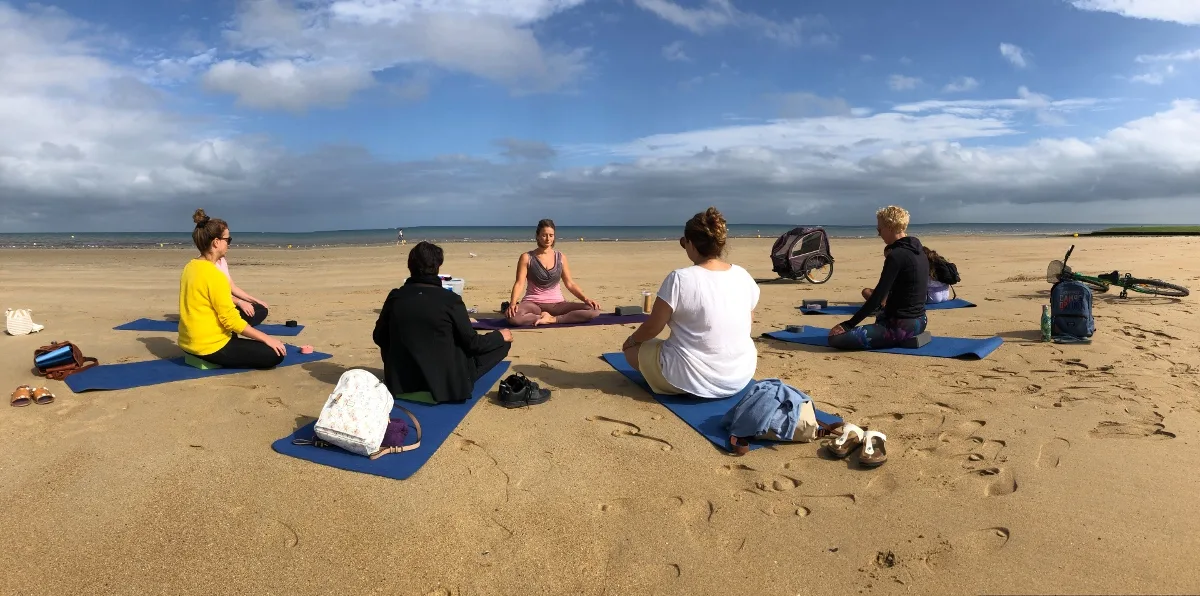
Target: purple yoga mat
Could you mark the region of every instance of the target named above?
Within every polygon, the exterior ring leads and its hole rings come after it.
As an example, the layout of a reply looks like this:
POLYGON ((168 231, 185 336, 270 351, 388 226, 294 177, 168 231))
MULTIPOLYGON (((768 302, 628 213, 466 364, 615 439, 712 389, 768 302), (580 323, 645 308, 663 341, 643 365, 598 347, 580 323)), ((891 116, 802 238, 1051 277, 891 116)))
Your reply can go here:
POLYGON ((509 324, 505 318, 480 319, 472 324, 473 328, 481 330, 493 330, 505 328, 512 329, 551 329, 582 326, 626 324, 640 324, 649 318, 649 314, 620 316, 613 314, 603 314, 590 321, 583 323, 540 325, 536 327, 515 327, 509 324))

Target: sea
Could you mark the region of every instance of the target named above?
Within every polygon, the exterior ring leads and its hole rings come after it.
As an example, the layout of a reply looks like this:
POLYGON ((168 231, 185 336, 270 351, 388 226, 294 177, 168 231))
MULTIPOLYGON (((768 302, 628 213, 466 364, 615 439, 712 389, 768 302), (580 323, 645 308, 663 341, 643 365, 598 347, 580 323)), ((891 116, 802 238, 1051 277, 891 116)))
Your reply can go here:
MULTIPOLYGON (((58 249, 85 248, 175 248, 193 246, 189 230, 184 232, 54 233, 0 233, 0 248, 35 248, 58 249)), ((234 231, 233 245, 266 248, 305 248, 390 245, 397 241, 397 228, 385 229, 324 231, 292 233, 234 231)), ((914 235, 1051 236, 1076 233, 1083 234, 1120 224, 987 224, 955 223, 951 224, 913 224, 908 231, 914 235)), ((529 226, 452 227, 448 226, 423 226, 403 229, 405 240, 410 244, 424 240, 441 243, 528 242, 533 240, 534 229, 529 226)), ((653 241, 678 239, 682 234, 681 226, 563 226, 556 230, 559 242, 653 241)), ((776 238, 798 225, 730 224, 729 235, 736 238, 776 238)), ((831 238, 867 238, 876 236, 875 226, 831 226, 822 226, 831 238)), ((812 228, 820 224, 805 224, 812 228)))

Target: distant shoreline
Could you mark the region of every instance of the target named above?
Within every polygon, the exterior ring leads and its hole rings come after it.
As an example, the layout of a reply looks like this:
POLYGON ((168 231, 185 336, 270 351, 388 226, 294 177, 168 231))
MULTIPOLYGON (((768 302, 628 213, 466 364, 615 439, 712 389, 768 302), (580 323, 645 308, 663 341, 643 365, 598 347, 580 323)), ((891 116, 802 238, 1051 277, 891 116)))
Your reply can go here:
POLYGON ((1193 226, 1182 225, 1178 226, 1132 226, 1107 228, 1090 232, 1089 236, 1200 236, 1200 226, 1193 226))

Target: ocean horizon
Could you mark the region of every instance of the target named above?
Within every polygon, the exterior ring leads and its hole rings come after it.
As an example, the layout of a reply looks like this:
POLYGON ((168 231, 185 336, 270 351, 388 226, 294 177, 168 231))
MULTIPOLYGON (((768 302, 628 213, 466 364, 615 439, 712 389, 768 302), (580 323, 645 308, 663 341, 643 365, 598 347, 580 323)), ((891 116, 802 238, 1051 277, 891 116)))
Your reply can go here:
MULTIPOLYGON (((183 232, 122 232, 0 233, 0 248, 174 248, 192 245, 190 230, 183 232)), ((263 248, 307 248, 387 245, 396 243, 397 228, 386 229, 344 230, 286 233, 233 230, 234 245, 263 248)), ((1082 234, 1125 224, 954 223, 950 224, 915 224, 909 228, 913 235, 1049 236, 1077 233, 1082 234)), ((422 240, 443 243, 501 242, 532 242, 534 234, 532 226, 417 226, 404 229, 404 239, 411 244, 422 240)), ((595 241, 663 241, 677 239, 682 234, 682 226, 563 226, 558 227, 558 239, 562 242, 595 241)), ((729 236, 735 238, 775 238, 800 225, 752 224, 729 224, 729 236)), ((824 227, 831 238, 862 238, 876 236, 875 226, 855 226, 811 224, 807 227, 824 227)))

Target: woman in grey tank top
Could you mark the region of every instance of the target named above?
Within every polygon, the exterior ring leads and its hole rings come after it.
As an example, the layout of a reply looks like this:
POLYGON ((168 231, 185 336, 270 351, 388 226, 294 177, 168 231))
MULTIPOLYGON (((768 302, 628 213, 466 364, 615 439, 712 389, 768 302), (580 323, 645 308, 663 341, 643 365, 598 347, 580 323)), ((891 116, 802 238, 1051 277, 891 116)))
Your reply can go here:
POLYGON ((563 254, 555 250, 555 227, 552 220, 544 219, 539 222, 536 232, 538 248, 521 255, 517 265, 516 277, 510 297, 510 305, 504 313, 509 323, 515 326, 533 326, 549 324, 576 324, 590 321, 600 314, 600 305, 587 297, 572 279, 567 259, 563 254), (563 286, 582 302, 566 302, 561 290, 563 286))

